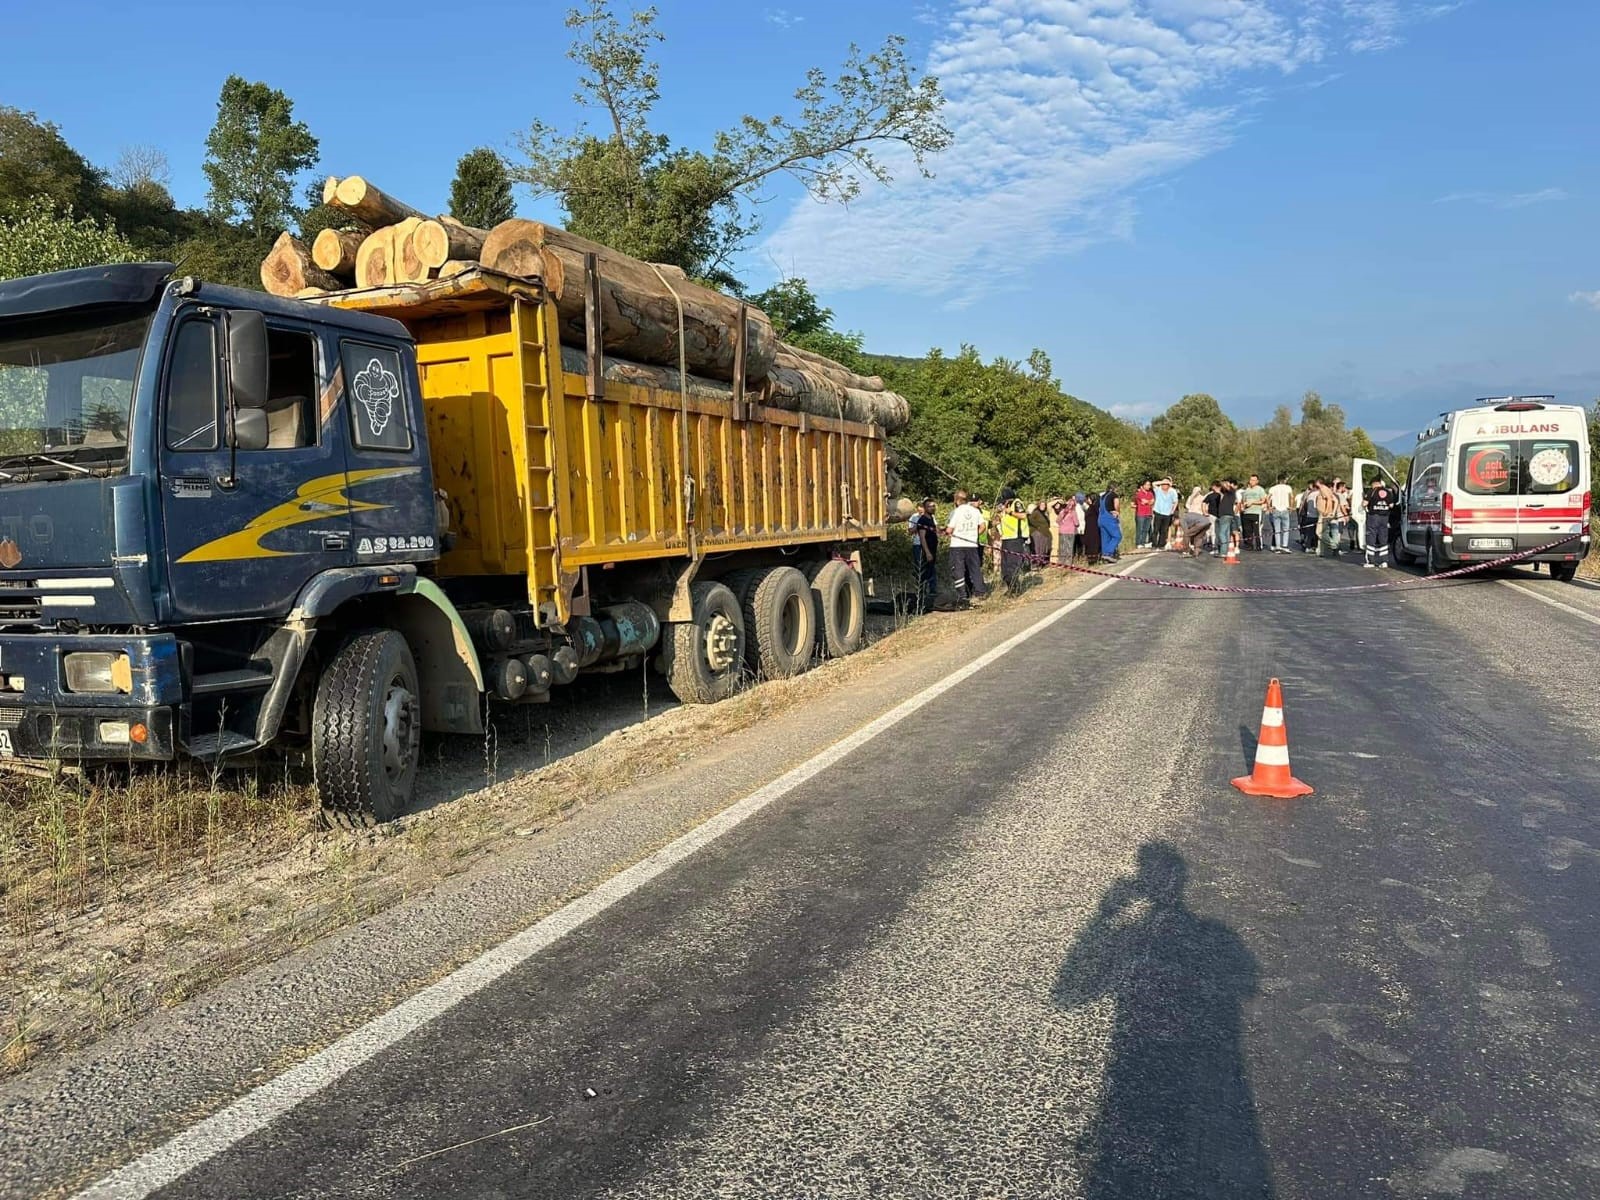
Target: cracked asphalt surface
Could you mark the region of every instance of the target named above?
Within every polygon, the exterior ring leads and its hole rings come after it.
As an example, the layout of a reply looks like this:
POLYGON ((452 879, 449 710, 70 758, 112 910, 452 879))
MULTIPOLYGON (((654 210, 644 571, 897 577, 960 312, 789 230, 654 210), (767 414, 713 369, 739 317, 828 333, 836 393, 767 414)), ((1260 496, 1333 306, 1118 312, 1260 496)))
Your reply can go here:
MULTIPOLYGON (((1600 771, 1592 753, 1600 693, 1600 593, 1521 573, 1516 583, 1579 611, 1555 608, 1489 579, 1422 591, 1287 598, 1213 598, 1120 582, 422 1029, 158 1193, 164 1197, 1358 1197, 1363 1196, 1582 1197, 1600 1194, 1600 771), (1294 768, 1318 793, 1296 802, 1249 800, 1226 783, 1247 768, 1266 681, 1283 679, 1294 768)), ((1240 569, 1155 555, 1139 572, 1272 586, 1373 581, 1349 564, 1249 555, 1240 569)), ((40 1134, 13 1103, 3 1130, 21 1152, 40 1134)), ((127 1130, 128 1157, 151 1141, 127 1130)))

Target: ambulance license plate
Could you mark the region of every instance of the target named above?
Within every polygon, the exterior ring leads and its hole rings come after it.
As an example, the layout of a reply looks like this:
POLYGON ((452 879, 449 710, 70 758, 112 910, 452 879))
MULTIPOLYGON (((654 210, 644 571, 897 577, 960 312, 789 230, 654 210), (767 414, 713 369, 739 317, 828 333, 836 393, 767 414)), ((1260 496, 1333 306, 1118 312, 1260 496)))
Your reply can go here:
POLYGON ((1471 538, 1469 548, 1475 550, 1510 550, 1514 548, 1514 538, 1471 538))

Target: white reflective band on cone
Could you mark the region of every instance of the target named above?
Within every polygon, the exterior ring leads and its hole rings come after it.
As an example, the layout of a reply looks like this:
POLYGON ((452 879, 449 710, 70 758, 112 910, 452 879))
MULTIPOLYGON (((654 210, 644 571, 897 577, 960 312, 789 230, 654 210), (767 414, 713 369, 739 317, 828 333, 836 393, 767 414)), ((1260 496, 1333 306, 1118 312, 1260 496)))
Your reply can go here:
POLYGON ((1280 766, 1287 767, 1289 763, 1288 746, 1262 744, 1257 747, 1256 760, 1257 765, 1280 766))
POLYGON ((1281 727, 1285 724, 1282 708, 1264 708, 1261 724, 1265 727, 1281 727))

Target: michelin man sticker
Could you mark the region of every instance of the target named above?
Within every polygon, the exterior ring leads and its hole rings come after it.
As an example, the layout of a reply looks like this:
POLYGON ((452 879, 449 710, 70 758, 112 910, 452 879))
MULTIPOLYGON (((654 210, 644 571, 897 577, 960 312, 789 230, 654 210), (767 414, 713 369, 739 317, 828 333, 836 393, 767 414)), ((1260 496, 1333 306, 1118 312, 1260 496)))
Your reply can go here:
POLYGON ((385 368, 375 356, 354 378, 352 384, 353 394, 365 412, 372 439, 376 443, 384 442, 384 433, 392 417, 395 403, 400 395, 400 386, 397 376, 385 368))

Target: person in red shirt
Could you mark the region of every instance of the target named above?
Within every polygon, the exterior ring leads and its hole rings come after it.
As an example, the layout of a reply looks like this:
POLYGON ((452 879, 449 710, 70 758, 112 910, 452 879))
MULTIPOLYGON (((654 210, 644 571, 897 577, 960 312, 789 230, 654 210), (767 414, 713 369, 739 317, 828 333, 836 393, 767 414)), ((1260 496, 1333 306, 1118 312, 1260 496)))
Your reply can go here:
POLYGON ((1136 524, 1136 549, 1153 547, 1152 524, 1155 496, 1151 481, 1146 480, 1141 483, 1134 496, 1136 524))

